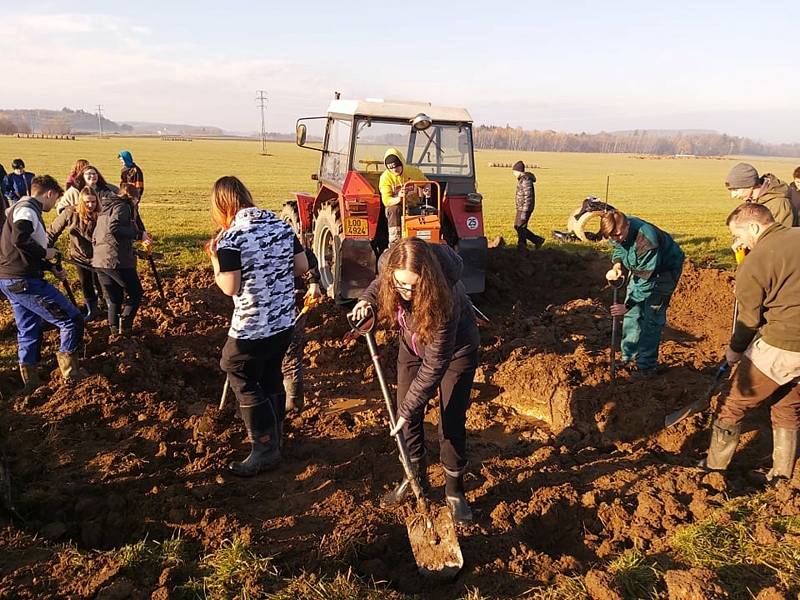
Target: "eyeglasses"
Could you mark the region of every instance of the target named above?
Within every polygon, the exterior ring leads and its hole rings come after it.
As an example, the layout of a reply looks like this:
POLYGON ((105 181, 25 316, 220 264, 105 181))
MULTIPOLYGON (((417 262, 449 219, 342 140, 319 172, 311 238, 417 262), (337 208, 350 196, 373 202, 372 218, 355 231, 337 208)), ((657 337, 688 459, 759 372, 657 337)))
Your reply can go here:
POLYGON ((413 293, 416 287, 416 284, 408 284, 400 282, 394 277, 394 289, 399 292, 413 293))

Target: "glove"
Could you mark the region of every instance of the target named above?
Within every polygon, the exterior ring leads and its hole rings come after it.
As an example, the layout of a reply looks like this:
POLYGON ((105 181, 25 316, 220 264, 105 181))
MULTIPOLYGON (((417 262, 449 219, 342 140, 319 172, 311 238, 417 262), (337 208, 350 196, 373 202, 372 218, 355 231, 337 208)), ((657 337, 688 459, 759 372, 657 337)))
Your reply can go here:
POLYGON ((623 277, 622 267, 620 263, 615 263, 612 268, 606 273, 606 277, 607 281, 612 282, 617 281, 623 277))

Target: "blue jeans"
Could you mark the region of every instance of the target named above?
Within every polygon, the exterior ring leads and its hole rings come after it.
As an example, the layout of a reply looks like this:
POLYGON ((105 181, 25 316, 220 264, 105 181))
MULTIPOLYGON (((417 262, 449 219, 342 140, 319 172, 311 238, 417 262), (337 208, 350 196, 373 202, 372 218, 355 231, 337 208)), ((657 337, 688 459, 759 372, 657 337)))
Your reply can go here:
POLYGON ((83 317, 77 307, 72 304, 52 285, 40 278, 16 278, 12 279, 0 279, 0 290, 10 300, 17 328, 18 354, 20 364, 37 364, 40 358, 42 331, 42 319, 58 327, 60 334, 60 352, 74 353, 81 343, 84 329, 83 317))

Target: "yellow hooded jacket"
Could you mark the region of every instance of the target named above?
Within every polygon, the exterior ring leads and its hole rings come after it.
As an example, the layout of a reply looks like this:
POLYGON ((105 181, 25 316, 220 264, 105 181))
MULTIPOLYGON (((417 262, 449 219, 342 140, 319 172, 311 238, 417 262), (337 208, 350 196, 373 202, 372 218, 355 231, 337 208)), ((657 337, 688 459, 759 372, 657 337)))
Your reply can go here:
POLYGON ((403 165, 403 170, 400 175, 396 175, 391 171, 387 169, 381 174, 379 182, 379 189, 384 206, 390 206, 403 183, 414 180, 427 180, 427 178, 419 168, 406 164, 403 154, 398 150, 394 148, 388 148, 384 155, 384 161, 391 155, 397 156, 403 165))

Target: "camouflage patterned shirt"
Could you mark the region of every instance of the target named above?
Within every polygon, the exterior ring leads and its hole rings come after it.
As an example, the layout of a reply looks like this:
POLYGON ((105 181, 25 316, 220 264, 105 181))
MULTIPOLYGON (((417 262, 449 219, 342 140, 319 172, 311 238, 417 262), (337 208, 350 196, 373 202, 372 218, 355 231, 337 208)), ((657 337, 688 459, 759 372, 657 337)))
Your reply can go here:
POLYGON ((293 259, 299 243, 291 227, 270 211, 252 207, 239 210, 231 225, 221 236, 217 245, 221 271, 232 271, 241 269, 241 286, 238 294, 233 297, 235 307, 228 335, 233 338, 254 340, 267 338, 292 327, 295 314, 293 259))

